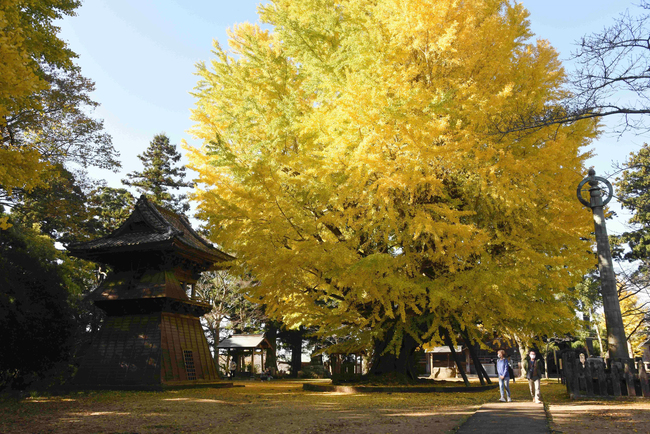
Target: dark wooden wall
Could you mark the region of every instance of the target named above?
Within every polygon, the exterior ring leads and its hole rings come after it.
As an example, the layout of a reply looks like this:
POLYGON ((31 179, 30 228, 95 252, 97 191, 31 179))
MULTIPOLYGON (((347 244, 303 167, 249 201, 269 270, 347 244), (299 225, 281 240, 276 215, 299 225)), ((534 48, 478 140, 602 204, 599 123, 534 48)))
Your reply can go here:
POLYGON ((77 386, 92 388, 162 388, 163 385, 189 381, 218 381, 216 369, 198 317, 162 312, 148 314, 117 316, 108 316, 84 357, 74 381, 77 386), (193 360, 195 379, 188 378, 186 362, 189 351, 193 360))
POLYGON ((144 315, 108 316, 84 357, 75 378, 75 384, 83 386, 116 386, 155 385, 160 383, 160 333, 161 313, 153 313, 144 315))
POLYGON ((196 380, 211 381, 218 380, 216 369, 207 341, 200 323, 197 317, 163 312, 162 317, 162 328, 161 343, 162 347, 161 368, 161 377, 163 382, 184 381, 190 381, 187 376, 187 371, 183 354, 183 350, 192 350, 193 358, 196 374, 196 380))

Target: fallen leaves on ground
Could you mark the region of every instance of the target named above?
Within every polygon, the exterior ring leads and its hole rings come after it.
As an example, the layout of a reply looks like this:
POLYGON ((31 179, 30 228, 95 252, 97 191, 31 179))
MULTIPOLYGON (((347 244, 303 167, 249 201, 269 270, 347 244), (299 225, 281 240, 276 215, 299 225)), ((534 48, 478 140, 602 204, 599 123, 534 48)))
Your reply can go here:
POLYGON ((242 382, 246 387, 223 389, 193 389, 159 392, 84 392, 61 396, 36 396, 18 401, 6 400, 0 401, 0 433, 87 433, 165 433, 210 432, 229 433, 252 432, 277 433, 392 433, 396 432, 423 433, 444 433, 454 429, 483 403, 494 400, 495 391, 464 393, 382 393, 360 394, 323 393, 303 391, 301 381, 276 381, 271 383, 242 382))
POLYGON ((549 384, 542 387, 542 393, 546 392, 545 399, 552 417, 551 426, 556 431, 568 434, 620 434, 637 433, 650 434, 650 400, 646 398, 630 398, 624 397, 613 399, 598 398, 570 400, 566 391, 566 386, 559 384, 549 384))

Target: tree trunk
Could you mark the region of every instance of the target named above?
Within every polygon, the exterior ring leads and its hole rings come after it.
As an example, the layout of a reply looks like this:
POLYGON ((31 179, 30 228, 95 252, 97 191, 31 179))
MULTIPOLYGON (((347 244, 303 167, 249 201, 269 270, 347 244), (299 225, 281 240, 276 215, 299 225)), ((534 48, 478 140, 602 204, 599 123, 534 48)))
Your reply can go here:
POLYGON ((401 374, 406 376, 412 380, 417 380, 418 376, 416 367, 417 355, 416 351, 418 344, 416 340, 408 334, 405 333, 402 339, 399 356, 389 353, 383 354, 394 335, 396 326, 394 324, 384 336, 384 339, 375 341, 374 346, 369 373, 374 375, 401 374))
POLYGON ((490 379, 479 360, 477 355, 471 342, 467 334, 463 334, 463 338, 469 350, 470 356, 471 356, 476 368, 477 374, 482 385, 486 384, 492 384, 490 379))
POLYGON ((293 330, 288 333, 290 333, 291 359, 291 371, 290 376, 293 378, 298 378, 298 373, 302 367, 301 365, 302 343, 303 332, 300 330, 293 330))
POLYGON ((271 345, 271 348, 266 350, 266 367, 271 368, 274 375, 277 370, 277 333, 278 329, 276 323, 269 321, 266 326, 266 331, 265 336, 271 345))
POLYGON ((453 344, 446 329, 441 328, 440 331, 445 340, 445 342, 450 349, 453 358, 466 386, 471 387, 464 369, 462 367, 460 359, 453 346, 453 344))
POLYGON ((465 344, 468 346, 468 351, 473 362, 474 364, 477 375, 482 387, 486 384, 481 368, 481 364, 475 356, 475 355, 474 351, 471 345, 470 345, 465 344))
POLYGON ((528 353, 528 349, 527 344, 523 343, 521 339, 519 339, 517 335, 514 335, 514 338, 517 344, 520 355, 520 378, 525 378, 526 374, 523 367, 523 363, 528 353))
MULTIPOLYGON (((215 367, 218 374, 219 375, 221 375, 221 371, 219 363, 219 350, 217 347, 219 343, 219 330, 218 328, 215 330, 210 330, 211 335, 212 333, 213 341, 214 345, 213 346, 215 367)), ((226 366, 226 372, 228 369, 227 364, 226 366)))
POLYGON ((549 351, 549 345, 547 342, 546 348, 545 355, 544 353, 545 372, 545 378, 548 379, 549 377, 549 368, 548 370, 549 365, 548 361, 549 351))

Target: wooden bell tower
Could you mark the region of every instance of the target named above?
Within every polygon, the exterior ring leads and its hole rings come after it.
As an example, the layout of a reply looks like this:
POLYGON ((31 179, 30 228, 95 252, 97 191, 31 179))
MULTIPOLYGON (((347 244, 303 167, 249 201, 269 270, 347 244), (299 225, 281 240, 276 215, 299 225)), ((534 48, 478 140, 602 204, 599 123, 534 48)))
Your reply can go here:
POLYGON ((102 283, 89 296, 95 305, 106 312, 107 317, 83 359, 75 379, 77 387, 128 389, 162 389, 168 386, 185 386, 205 384, 218 381, 215 365, 199 320, 201 316, 210 311, 211 306, 194 297, 194 285, 203 271, 220 269, 219 264, 234 258, 217 249, 192 229, 187 218, 153 204, 143 196, 138 201, 132 214, 119 228, 107 236, 87 242, 70 245, 68 249, 71 255, 110 266, 112 271, 102 283))

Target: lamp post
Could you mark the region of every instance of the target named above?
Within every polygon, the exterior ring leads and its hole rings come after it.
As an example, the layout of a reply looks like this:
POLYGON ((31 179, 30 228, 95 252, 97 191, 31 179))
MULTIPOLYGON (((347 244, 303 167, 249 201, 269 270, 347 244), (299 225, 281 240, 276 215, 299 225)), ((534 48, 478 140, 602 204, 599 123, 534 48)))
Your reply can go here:
POLYGON ((604 178, 595 175, 595 170, 590 168, 588 174, 589 176, 581 181, 577 189, 577 197, 582 204, 592 209, 594 222, 601 286, 601 292, 606 323, 609 353, 610 359, 629 359, 626 339, 620 307, 608 237, 607 233, 603 208, 611 199, 613 195, 613 188, 610 182, 604 178), (582 196, 582 187, 588 183, 589 185, 590 200, 588 203, 582 196), (607 197, 603 200, 599 181, 607 186, 607 197))

